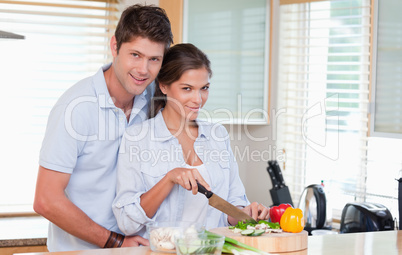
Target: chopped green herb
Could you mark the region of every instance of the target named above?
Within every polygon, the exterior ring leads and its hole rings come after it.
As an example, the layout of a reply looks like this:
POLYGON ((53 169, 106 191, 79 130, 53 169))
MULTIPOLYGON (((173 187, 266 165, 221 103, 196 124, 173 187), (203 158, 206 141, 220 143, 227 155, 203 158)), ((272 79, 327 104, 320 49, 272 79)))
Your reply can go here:
MULTIPOLYGON (((234 228, 237 228, 242 230, 246 230, 248 225, 249 226, 255 227, 256 225, 255 223, 249 222, 246 221, 246 222, 239 221, 235 227, 234 225, 234 228)), ((280 229, 280 224, 278 223, 269 222, 264 220, 261 220, 257 223, 259 224, 263 223, 267 225, 272 229, 280 229)), ((229 229, 234 229, 233 228, 233 225, 232 228, 229 227, 229 229)))
POLYGON ((269 222, 264 220, 260 220, 258 223, 260 224, 263 223, 267 225, 272 229, 280 229, 280 224, 278 223, 269 222))

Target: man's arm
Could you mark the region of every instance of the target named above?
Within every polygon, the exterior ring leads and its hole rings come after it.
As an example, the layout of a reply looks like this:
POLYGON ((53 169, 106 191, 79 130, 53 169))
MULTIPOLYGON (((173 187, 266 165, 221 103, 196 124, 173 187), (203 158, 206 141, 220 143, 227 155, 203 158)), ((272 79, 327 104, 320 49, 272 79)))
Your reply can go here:
MULTIPOLYGON (((34 211, 41 215, 61 228, 65 231, 83 240, 103 248, 110 234, 110 231, 97 224, 92 220, 80 209, 69 200, 65 195, 64 191, 70 179, 70 174, 63 173, 47 169, 39 165, 39 168, 34 203, 34 211)), ((139 236, 127 236, 124 240, 122 247, 145 245, 149 245, 149 241, 139 236)))
POLYGON ((80 209, 69 200, 65 195, 64 191, 70 179, 70 174, 55 171, 39 166, 34 203, 34 211, 41 215, 65 231, 81 239, 100 247, 104 246, 110 234, 110 231, 97 224, 92 220, 80 209))

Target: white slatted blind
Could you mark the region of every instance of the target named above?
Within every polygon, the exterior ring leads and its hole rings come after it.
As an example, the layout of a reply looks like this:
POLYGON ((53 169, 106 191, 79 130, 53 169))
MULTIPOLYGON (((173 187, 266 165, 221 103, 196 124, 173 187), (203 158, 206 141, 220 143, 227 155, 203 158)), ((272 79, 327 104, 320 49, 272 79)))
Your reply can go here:
POLYGON ((25 36, 25 40, 0 39, 0 79, 3 95, 0 108, 3 122, 0 128, 2 155, 2 169, 0 173, 0 204, 7 210, 12 210, 13 206, 28 204, 32 204, 38 166, 38 156, 46 125, 48 113, 56 101, 65 90, 81 79, 95 73, 102 65, 111 61, 108 44, 120 15, 118 0, 104 0, 90 1, 70 0, 6 1, 0 0, 0 30, 11 32, 25 36))
POLYGON ((332 207, 340 212, 347 202, 366 200, 368 114, 370 54, 370 13, 371 9, 370 0, 334 0, 332 1, 299 1, 295 4, 288 4, 289 1, 281 1, 280 12, 279 72, 278 93, 279 108, 287 112, 279 117, 279 148, 284 148, 286 159, 283 166, 285 179, 290 187, 294 203, 298 204, 303 188, 311 184, 318 184, 323 180, 332 207))
POLYGON ((184 41, 192 43, 204 51, 211 61, 213 76, 211 81, 210 94, 208 101, 204 108, 209 113, 204 116, 210 116, 215 119, 223 119, 230 123, 239 122, 258 122, 267 123, 266 117, 268 101, 268 72, 267 59, 268 55, 267 8, 266 0, 245 1, 241 0, 222 0, 218 1, 210 0, 187 0, 185 5, 186 13, 184 36, 184 41))

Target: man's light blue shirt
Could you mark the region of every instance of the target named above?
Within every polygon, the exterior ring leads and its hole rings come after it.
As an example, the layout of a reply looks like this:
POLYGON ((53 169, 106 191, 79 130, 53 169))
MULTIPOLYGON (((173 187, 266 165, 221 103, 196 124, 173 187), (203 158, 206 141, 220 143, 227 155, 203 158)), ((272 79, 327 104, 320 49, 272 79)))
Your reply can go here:
MULTIPOLYGON (((191 206, 191 204, 184 204, 185 198, 185 192, 191 192, 178 185, 174 186, 167 198, 163 201, 155 215, 151 218, 147 217, 140 203, 140 197, 157 183, 172 169, 185 166, 182 149, 178 141, 170 132, 166 126, 163 116, 160 111, 156 117, 148 120, 140 124, 129 127, 123 137, 119 153, 117 167, 117 191, 116 198, 113 203, 113 210, 120 228, 126 235, 138 234, 146 237, 144 224, 154 221, 178 221, 182 219, 184 206, 191 206)), ((198 135, 194 144, 195 151, 205 166, 211 180, 210 186, 214 193, 236 206, 245 206, 249 204, 244 187, 240 179, 237 164, 230 146, 229 136, 225 128, 221 125, 201 121, 197 121, 198 127, 198 135)), ((206 229, 228 226, 227 216, 209 205, 205 225, 206 229)))
MULTIPOLYGON (((64 93, 53 108, 49 116, 48 123, 40 154, 39 164, 45 168, 65 173, 71 174, 65 193, 68 198, 95 222, 109 230, 120 232, 111 208, 112 202, 115 196, 116 182, 116 173, 115 169, 120 142, 123 134, 128 126, 141 122, 146 119, 150 98, 153 94, 153 83, 140 95, 135 97, 129 123, 122 109, 116 107, 108 91, 103 72, 110 68, 111 64, 103 66, 94 76, 82 80, 73 86, 64 93)), ((49 224, 48 246, 49 251, 56 251, 79 250, 99 247, 77 238, 67 233, 52 223, 49 224)))

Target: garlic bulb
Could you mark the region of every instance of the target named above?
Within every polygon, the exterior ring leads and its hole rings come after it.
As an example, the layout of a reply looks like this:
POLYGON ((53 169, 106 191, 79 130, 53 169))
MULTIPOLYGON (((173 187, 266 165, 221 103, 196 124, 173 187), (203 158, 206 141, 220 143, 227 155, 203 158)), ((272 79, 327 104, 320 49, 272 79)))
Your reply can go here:
POLYGON ((155 247, 159 250, 173 250, 176 248, 175 245, 175 238, 179 236, 183 233, 186 236, 197 236, 198 232, 195 226, 190 226, 192 227, 187 228, 183 231, 182 232, 180 228, 170 227, 162 227, 150 230, 150 237, 149 237, 151 245, 155 247))

